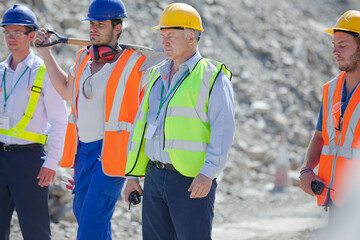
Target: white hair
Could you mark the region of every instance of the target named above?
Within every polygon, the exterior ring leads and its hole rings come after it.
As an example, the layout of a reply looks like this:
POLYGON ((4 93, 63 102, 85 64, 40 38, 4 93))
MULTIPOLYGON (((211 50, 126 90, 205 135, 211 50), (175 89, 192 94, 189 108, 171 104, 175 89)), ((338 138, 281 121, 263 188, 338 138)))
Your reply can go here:
POLYGON ((186 38, 190 32, 191 31, 193 31, 195 35, 196 48, 197 52, 199 50, 198 43, 200 38, 201 32, 201 31, 193 29, 188 28, 184 29, 184 34, 186 38))

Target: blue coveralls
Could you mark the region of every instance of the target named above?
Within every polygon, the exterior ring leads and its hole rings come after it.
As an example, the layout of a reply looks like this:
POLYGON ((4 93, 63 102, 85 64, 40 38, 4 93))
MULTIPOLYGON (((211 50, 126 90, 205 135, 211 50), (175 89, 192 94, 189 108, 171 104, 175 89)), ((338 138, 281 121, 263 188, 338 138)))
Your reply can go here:
POLYGON ((102 169, 102 165, 100 156, 102 147, 102 140, 86 143, 79 141, 78 150, 75 163, 75 174, 74 178, 75 186, 74 193, 73 210, 79 225, 77 240, 111 240, 111 219, 115 209, 116 202, 120 197, 122 188, 126 179, 122 177, 110 177, 105 175, 102 169))

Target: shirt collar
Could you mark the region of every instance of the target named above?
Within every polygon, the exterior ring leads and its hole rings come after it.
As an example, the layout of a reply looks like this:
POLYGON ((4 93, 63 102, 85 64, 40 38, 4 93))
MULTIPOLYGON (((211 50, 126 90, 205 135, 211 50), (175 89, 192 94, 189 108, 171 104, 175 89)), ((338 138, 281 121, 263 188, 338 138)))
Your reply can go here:
MULTIPOLYGON (((30 67, 34 64, 35 60, 35 56, 36 57, 32 50, 30 50, 30 54, 20 63, 18 64, 24 64, 29 67, 30 67)), ((10 66, 10 62, 12 58, 12 54, 10 54, 7 58, 5 62, 5 67, 9 69, 10 69, 9 64, 10 66)))
POLYGON ((199 52, 198 50, 193 56, 184 63, 180 65, 186 65, 188 68, 190 73, 191 72, 192 72, 198 62, 202 57, 200 53, 199 52))
MULTIPOLYGON (((199 51, 197 51, 192 57, 185 62, 180 65, 180 69, 185 67, 189 69, 189 72, 192 72, 198 62, 202 57, 199 51)), ((159 68, 161 76, 164 77, 167 73, 168 75, 169 69, 173 66, 173 62, 172 60, 168 60, 159 68)))

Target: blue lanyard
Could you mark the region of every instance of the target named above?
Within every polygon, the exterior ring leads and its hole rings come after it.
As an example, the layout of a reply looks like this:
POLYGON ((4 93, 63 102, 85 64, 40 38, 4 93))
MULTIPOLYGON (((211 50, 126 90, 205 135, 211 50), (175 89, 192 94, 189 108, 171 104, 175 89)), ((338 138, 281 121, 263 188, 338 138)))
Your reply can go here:
POLYGON ((12 93, 17 85, 19 81, 23 76, 29 68, 29 66, 26 67, 26 68, 18 79, 15 84, 10 91, 8 95, 6 93, 6 74, 7 68, 5 68, 3 78, 4 95, 4 99, 5 101, 4 105, 4 109, 6 108, 6 104, 9 97, 12 93))
POLYGON ((189 73, 189 71, 188 69, 178 81, 175 85, 171 90, 164 100, 163 99, 164 88, 164 84, 162 81, 161 97, 159 106, 157 114, 157 117, 155 118, 158 118, 160 111, 162 107, 167 100, 172 94, 173 92, 178 86, 182 81, 185 75, 189 73))

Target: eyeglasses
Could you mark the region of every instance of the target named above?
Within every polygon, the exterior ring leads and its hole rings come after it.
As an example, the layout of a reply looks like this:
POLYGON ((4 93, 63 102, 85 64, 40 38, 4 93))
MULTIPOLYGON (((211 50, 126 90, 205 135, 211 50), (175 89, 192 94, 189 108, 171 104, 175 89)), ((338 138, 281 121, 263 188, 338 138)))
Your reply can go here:
POLYGON ((14 37, 16 39, 22 38, 26 36, 27 35, 33 31, 31 30, 26 32, 18 31, 12 31, 4 30, 3 33, 4 34, 6 38, 14 37))
POLYGON ((90 75, 84 80, 83 84, 82 89, 84 97, 88 100, 91 100, 92 98, 92 94, 91 77, 94 75, 90 75))

